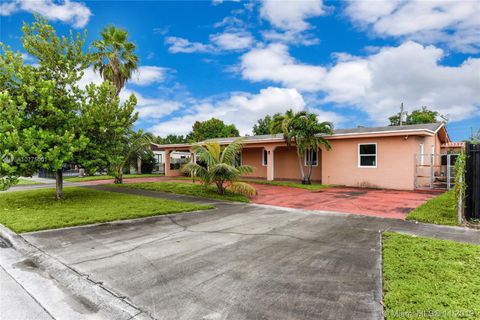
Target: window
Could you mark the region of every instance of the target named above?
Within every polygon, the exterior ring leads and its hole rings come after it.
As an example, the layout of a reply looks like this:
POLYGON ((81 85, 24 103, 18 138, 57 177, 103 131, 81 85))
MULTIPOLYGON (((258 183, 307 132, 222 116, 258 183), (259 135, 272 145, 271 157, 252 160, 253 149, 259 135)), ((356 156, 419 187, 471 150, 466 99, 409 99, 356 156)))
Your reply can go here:
POLYGON ((358 166, 361 167, 365 167, 376 168, 377 166, 377 145, 378 144, 375 143, 371 144, 359 144, 359 149, 358 166))
POLYGON ((424 144, 422 144, 424 143, 420 144, 420 165, 424 166, 423 165, 425 164, 424 157, 425 157, 424 152, 424 144))
POLYGON ((309 166, 310 157, 310 153, 312 153, 312 166, 317 166, 318 164, 318 154, 317 150, 305 150, 304 155, 304 160, 305 166, 309 166))
POLYGON ((268 155, 267 150, 263 149, 262 156, 262 164, 263 166, 267 166, 268 164, 268 155))

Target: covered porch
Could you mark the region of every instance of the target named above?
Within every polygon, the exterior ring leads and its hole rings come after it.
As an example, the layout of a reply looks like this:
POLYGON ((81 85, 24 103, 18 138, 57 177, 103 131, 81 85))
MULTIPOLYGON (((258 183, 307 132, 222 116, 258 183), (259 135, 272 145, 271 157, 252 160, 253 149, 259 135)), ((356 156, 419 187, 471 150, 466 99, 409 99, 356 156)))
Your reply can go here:
MULTIPOLYGON (((291 180, 300 181, 301 177, 300 166, 295 146, 288 146, 283 140, 277 139, 280 141, 256 141, 256 143, 246 143, 242 150, 240 161, 241 165, 249 165, 254 167, 254 171, 244 177, 246 178, 265 179, 269 181, 278 180, 291 180)), ((181 151, 189 154, 189 161, 196 161, 192 146, 189 144, 178 144, 176 145, 154 145, 155 150, 165 152, 164 162, 165 164, 165 177, 171 177, 182 176, 183 174, 179 167, 172 166, 172 153, 181 151)), ((321 149, 313 152, 311 180, 317 182, 321 182, 322 178, 321 153, 321 149)), ((306 173, 309 166, 304 154, 300 161, 306 173)), ((222 145, 228 144, 228 142, 218 141, 222 145)))

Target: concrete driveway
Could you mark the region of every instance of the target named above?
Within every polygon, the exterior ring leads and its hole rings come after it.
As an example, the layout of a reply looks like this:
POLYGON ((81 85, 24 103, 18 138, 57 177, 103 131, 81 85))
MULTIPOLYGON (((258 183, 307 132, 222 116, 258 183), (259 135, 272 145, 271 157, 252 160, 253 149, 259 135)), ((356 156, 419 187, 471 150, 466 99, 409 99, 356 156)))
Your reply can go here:
MULTIPOLYGON (((404 231, 429 236, 437 236, 443 233, 429 226, 398 220, 329 213, 316 214, 299 210, 286 210, 255 205, 216 202, 217 209, 205 212, 181 214, 137 220, 24 234, 24 238, 60 261, 108 288, 154 318, 161 319, 382 319, 381 231, 386 229, 404 231)), ((122 192, 189 200, 188 197, 136 190, 122 189, 122 192)), ((450 228, 442 235, 455 239, 473 239, 465 232, 450 228)))

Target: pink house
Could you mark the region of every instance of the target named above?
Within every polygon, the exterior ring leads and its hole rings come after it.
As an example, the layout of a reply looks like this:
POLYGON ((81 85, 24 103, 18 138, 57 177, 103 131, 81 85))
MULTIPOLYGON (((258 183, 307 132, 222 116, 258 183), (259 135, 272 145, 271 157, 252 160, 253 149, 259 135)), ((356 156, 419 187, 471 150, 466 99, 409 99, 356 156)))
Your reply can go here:
MULTIPOLYGON (((323 148, 314 152, 312 180, 326 184, 363 187, 410 190, 426 187, 432 187, 439 182, 446 183, 444 179, 451 178, 451 167, 444 162, 448 149, 452 144, 443 123, 378 127, 360 127, 352 129, 336 129, 333 135, 326 136, 333 148, 328 152, 323 148)), ((273 135, 250 136, 246 138, 241 157, 241 163, 255 167, 254 172, 248 177, 272 180, 301 180, 300 171, 295 146, 288 147, 281 134, 273 135)), ((174 144, 170 145, 152 145, 153 150, 165 151, 167 155, 174 151, 191 151, 192 144, 174 144)), ((170 158, 165 156, 165 176, 176 176, 182 174, 180 170, 173 170, 170 165, 170 158)), ((210 140, 226 145, 236 138, 221 138, 210 140)), ((302 159, 305 169, 308 164, 302 159)))

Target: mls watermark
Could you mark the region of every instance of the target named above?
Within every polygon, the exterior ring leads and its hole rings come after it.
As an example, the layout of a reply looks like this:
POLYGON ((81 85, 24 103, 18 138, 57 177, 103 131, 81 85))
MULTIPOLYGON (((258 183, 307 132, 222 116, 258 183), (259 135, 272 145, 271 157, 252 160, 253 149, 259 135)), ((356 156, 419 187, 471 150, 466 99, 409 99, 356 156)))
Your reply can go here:
POLYGON ((407 319, 420 319, 424 318, 426 319, 447 318, 451 318, 455 319, 460 318, 472 318, 476 316, 476 312, 473 310, 422 310, 406 311, 394 310, 390 310, 385 313, 390 317, 393 317, 407 319))
POLYGON ((1 157, 2 162, 9 164, 9 163, 13 163, 14 161, 18 163, 23 162, 23 163, 30 162, 46 162, 46 158, 44 157, 33 156, 19 157, 15 157, 12 155, 6 154, 1 157))

